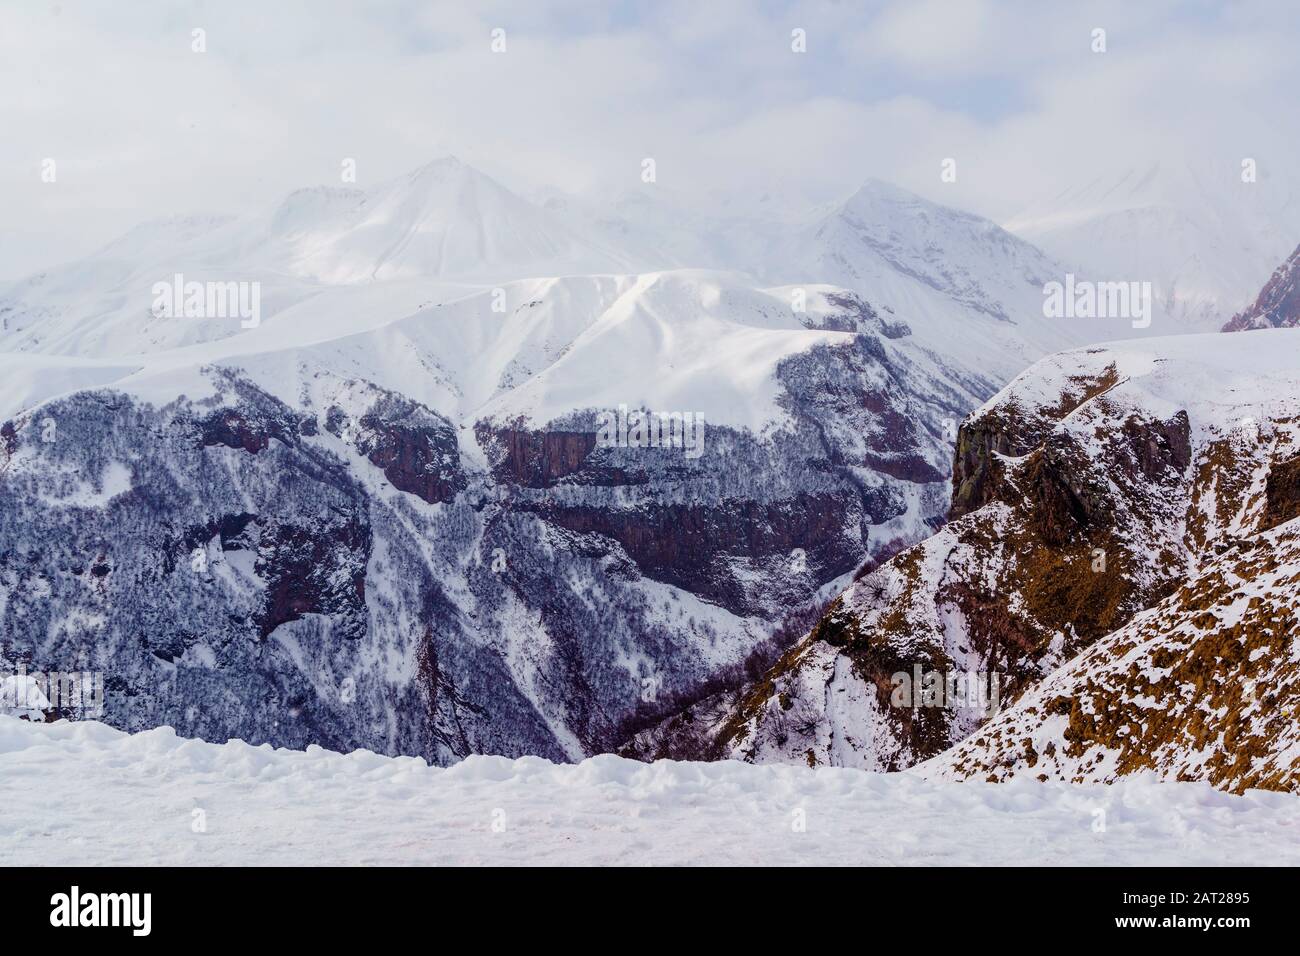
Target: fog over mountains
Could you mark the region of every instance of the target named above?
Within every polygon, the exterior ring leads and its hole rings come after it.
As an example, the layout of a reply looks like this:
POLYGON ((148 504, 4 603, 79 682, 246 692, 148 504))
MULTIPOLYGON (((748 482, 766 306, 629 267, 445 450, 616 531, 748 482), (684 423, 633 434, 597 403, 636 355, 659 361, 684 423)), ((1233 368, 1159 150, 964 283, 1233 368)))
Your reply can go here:
POLYGON ((1156 333, 1217 330, 1229 316, 1253 299, 1272 271, 1295 247, 1300 230, 1300 192, 1289 173, 1255 169, 1250 158, 1237 163, 1173 159, 1106 175, 1030 205, 1006 223, 1007 228, 1093 278, 1146 280, 1154 283, 1160 311, 1156 333))

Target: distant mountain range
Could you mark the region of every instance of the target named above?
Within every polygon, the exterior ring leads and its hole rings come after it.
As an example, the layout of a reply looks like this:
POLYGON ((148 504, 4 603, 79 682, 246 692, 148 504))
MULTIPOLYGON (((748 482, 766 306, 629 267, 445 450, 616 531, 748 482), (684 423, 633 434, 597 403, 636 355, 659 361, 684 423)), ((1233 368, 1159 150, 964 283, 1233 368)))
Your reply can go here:
MULTIPOLYGON (((538 754, 562 761, 612 750, 904 766, 942 751, 979 723, 875 723, 853 628, 885 609, 901 637, 890 662, 943 655, 1006 669, 1013 697, 1159 600, 1208 544, 1175 541, 1189 465, 1206 451, 1182 404, 1225 383, 1188 359, 1182 345, 1080 347, 1143 333, 1123 319, 1055 319, 1044 314, 1044 285, 1077 270, 991 222, 871 180, 849 198, 797 221, 744 217, 714 221, 643 190, 604 210, 553 194, 533 203, 450 156, 372 189, 303 189, 260 217, 183 217, 145 224, 86 259, 0 286, 0 666, 103 671, 109 722, 132 731, 167 723, 186 736, 417 754, 443 764, 473 753, 538 754), (1105 531, 1117 551, 1104 608, 1076 605, 1058 580, 1024 616, 1018 558, 1041 554, 1054 571, 1093 531, 1079 528, 1098 498, 1116 497, 1105 531), (806 748, 766 716, 815 657, 846 697, 799 696, 812 736, 806 748), (629 420, 701 423, 699 456, 672 442, 641 441, 629 420), (1166 362, 1198 371, 1158 401, 1119 386, 1166 362), (1076 467, 1100 483, 1113 465, 1132 482, 1094 493, 1075 488, 1076 467), (983 636, 959 637, 957 612, 982 621, 983 636), (1029 364, 1064 351, 994 399, 1029 364), (613 443, 601 426, 613 415, 623 422, 613 443), (969 565, 941 573, 961 553, 969 565)), ((1259 332, 1229 347, 1236 376, 1289 334, 1259 332)), ((1118 278, 1141 278, 1147 261, 1134 254, 1118 278)), ((1191 336, 1186 349, 1215 352, 1219 345, 1191 336)))

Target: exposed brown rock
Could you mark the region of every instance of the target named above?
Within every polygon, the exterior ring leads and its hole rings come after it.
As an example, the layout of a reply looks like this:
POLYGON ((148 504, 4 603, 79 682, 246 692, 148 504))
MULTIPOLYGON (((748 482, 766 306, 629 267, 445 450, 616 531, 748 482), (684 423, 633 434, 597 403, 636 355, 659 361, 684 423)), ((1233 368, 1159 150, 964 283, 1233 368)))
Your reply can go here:
POLYGON ((533 430, 517 427, 499 429, 493 435, 505 452, 494 472, 499 479, 528 487, 545 488, 579 471, 597 443, 597 435, 593 432, 533 430))
POLYGON ((1300 516, 1300 455, 1271 468, 1267 478, 1265 491, 1266 507, 1260 519, 1260 530, 1267 530, 1300 516))

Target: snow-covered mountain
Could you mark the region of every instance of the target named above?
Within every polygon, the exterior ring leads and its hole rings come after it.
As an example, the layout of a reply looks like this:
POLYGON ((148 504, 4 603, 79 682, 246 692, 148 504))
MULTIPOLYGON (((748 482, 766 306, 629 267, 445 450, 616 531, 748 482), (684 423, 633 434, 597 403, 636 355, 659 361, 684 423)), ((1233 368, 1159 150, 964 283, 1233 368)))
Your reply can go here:
POLYGON ((272 215, 265 241, 269 255, 291 274, 336 284, 417 277, 453 277, 486 280, 577 272, 626 272, 635 265, 630 259, 565 225, 545 209, 525 201, 486 175, 452 157, 444 157, 369 192, 331 189, 302 190, 291 195, 272 215))
POLYGON ((568 760, 615 747, 639 727, 765 664, 857 567, 925 537, 942 518, 955 423, 1021 364, 1070 334, 1036 308, 1043 260, 992 225, 875 185, 808 228, 808 259, 782 264, 784 284, 761 284, 764 269, 627 271, 637 256, 608 250, 608 234, 521 199, 463 164, 445 159, 371 191, 317 190, 295 193, 269 215, 248 220, 185 218, 143 226, 88 260, 13 285, 4 292, 0 464, 0 657, 37 670, 84 658, 111 676, 107 720, 132 729, 167 723, 195 736, 368 747, 446 762, 473 752, 535 753, 568 760), (151 285, 179 273, 190 282, 259 282, 265 307, 257 324, 221 316, 182 318, 150 311, 151 285), (645 411, 699 424, 698 448, 602 441, 601 417, 645 411), (527 279, 530 269, 582 271, 527 279), (855 288, 818 280, 830 270, 855 288), (926 265, 938 247, 952 264, 926 265))
POLYGON ((0 351, 49 353, 95 358, 149 354, 249 333, 239 321, 181 320, 155 309, 154 286, 181 276, 185 282, 257 285, 261 321, 294 326, 297 338, 321 338, 319 330, 368 327, 521 278, 590 274, 631 275, 692 267, 738 274, 729 282, 760 287, 837 285, 854 292, 874 310, 908 325, 919 343, 970 369, 990 392, 1043 353, 1126 333, 1126 323, 1044 318, 1043 283, 1063 277, 1067 269, 984 219, 937 205, 875 180, 852 196, 799 222, 756 215, 719 218, 692 209, 672 194, 649 184, 600 210, 553 195, 540 204, 527 201, 471 167, 449 156, 368 191, 326 187, 296 191, 271 211, 248 218, 185 216, 144 224, 86 259, 0 286, 0 351))
POLYGON ((972 365, 979 365, 1002 383, 1044 354, 1074 345, 1124 335, 1128 324, 1113 320, 1047 319, 1043 313, 1045 283, 1063 278, 1067 268, 988 220, 939 205, 874 179, 844 201, 786 237, 764 268, 764 275, 789 283, 815 276, 857 291, 906 320, 920 341, 972 365))
POLYGON ((72 660, 109 675, 106 720, 131 729, 167 724, 196 736, 414 753, 444 763, 472 753, 540 754, 567 760, 616 747, 635 725, 766 662, 788 616, 816 606, 870 556, 922 537, 942 512, 948 422, 979 398, 972 386, 845 289, 809 288, 806 311, 791 310, 789 289, 760 290, 718 274, 681 273, 526 280, 423 306, 388 322, 351 314, 352 291, 280 312, 255 331, 115 361, 15 353, 0 358, 5 386, 0 451, 0 665, 55 671, 72 660), (680 445, 601 445, 599 415, 622 408, 698 417, 698 457, 680 445))
POLYGON ((1095 281, 1151 281, 1158 307, 1149 333, 1155 335, 1215 330, 1251 301, 1273 268, 1293 248, 1300 233, 1300 189, 1287 171, 1279 172, 1265 163, 1246 176, 1239 161, 1169 161, 1106 175, 1032 204, 1007 222, 1006 228, 1071 266, 1080 277, 1095 281))
MULTIPOLYGON (((570 208, 528 202, 459 162, 444 159, 370 191, 307 190, 253 219, 189 217, 145 225, 90 258, 0 289, 0 668, 101 670, 108 678, 106 720, 130 730, 168 724, 189 735, 418 754, 443 764, 472 753, 538 754, 564 760, 644 742, 643 733, 761 675, 857 572, 925 539, 944 521, 959 421, 1027 364, 1051 350, 1098 339, 1106 324, 1045 318, 1041 286, 1065 268, 988 222, 874 183, 817 215, 716 243, 713 268, 643 268, 685 249, 674 236, 620 250, 616 230, 570 208), (159 313, 153 287, 173 279, 260 289, 261 315, 159 313)), ((617 214, 671 217, 643 192, 617 214)))
POLYGON ((146 223, 84 260, 0 286, 0 350, 41 352, 92 357, 146 353, 225 338, 243 331, 239 322, 181 320, 155 311, 153 286, 181 274, 186 282, 257 284, 263 319, 312 301, 311 315, 337 306, 356 314, 359 324, 392 319, 413 310, 421 302, 453 295, 466 283, 489 286, 520 278, 574 273, 629 272, 646 266, 593 238, 581 235, 544 209, 522 199, 486 175, 450 156, 369 190, 329 187, 298 190, 269 212, 248 218, 187 216, 146 223))
MULTIPOLYGON (((935 756, 944 774, 1004 776, 1012 771, 1095 781, 1142 769, 1232 787, 1296 788, 1300 763, 1290 713, 1300 700, 1296 644, 1300 567, 1293 554, 1300 499, 1295 473, 1300 457, 1300 330, 1272 330, 1237 336, 1197 335, 1069 351, 1037 363, 963 423, 957 451, 950 521, 939 533, 854 581, 807 637, 750 688, 733 710, 711 710, 721 752, 746 759, 898 769, 935 756), (990 721, 998 705, 1015 705, 990 721)), ((668 750, 683 728, 670 724, 668 750)))

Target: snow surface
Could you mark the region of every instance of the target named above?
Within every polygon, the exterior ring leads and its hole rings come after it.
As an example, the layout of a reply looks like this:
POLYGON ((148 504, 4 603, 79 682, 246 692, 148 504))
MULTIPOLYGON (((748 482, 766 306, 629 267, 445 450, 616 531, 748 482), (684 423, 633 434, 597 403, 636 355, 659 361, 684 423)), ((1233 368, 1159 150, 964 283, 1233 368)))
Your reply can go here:
POLYGON ((604 755, 573 765, 557 765, 538 758, 471 757, 448 769, 433 768, 414 758, 253 747, 238 741, 217 745, 179 738, 168 727, 129 735, 95 722, 36 724, 0 716, 0 862, 9 865, 677 864, 1199 865, 1300 863, 1300 797, 1258 790, 1234 797, 1200 784, 1162 784, 1134 777, 1113 785, 935 783, 909 773, 879 774, 845 769, 633 761, 604 755))

